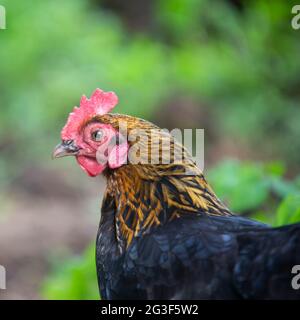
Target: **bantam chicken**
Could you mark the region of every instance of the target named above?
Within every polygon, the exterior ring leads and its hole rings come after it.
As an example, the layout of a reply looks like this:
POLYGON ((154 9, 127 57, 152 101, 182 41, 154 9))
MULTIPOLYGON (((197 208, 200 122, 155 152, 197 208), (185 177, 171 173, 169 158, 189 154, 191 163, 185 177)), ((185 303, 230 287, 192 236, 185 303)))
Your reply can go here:
POLYGON ((119 101, 114 92, 107 92, 97 89, 89 99, 83 96, 80 102, 80 107, 75 107, 61 133, 62 142, 54 149, 53 158, 73 155, 82 169, 90 176, 104 175, 107 181, 96 244, 96 262, 100 294, 103 299, 300 299, 300 291, 292 288, 293 267, 300 264, 300 224, 274 228, 252 220, 234 215, 217 197, 185 148, 167 133, 148 121, 124 115, 109 113, 119 101), (163 145, 169 139, 171 159, 166 159, 163 145), (143 138, 132 139, 134 131, 143 131, 143 138), (183 154, 182 161, 177 161, 175 155, 178 150, 183 154), (154 164, 149 161, 149 154, 158 155, 154 164), (153 139, 158 139, 159 144, 153 144, 153 139))

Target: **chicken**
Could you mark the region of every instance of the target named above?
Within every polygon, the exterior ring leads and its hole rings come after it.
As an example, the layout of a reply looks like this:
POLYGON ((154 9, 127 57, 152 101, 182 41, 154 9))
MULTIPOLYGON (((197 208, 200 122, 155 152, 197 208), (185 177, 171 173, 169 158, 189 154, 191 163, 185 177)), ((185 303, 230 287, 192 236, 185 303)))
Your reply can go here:
POLYGON ((300 290, 294 290, 291 284, 293 276, 291 272, 294 265, 300 264, 300 223, 275 229, 253 220, 234 215, 217 197, 185 148, 167 133, 148 121, 124 115, 109 113, 119 101, 114 92, 107 92, 97 89, 89 99, 83 96, 79 108, 75 107, 61 133, 62 142, 54 149, 53 158, 73 155, 82 169, 90 176, 104 175, 107 181, 96 245, 96 262, 100 294, 103 299, 279 299, 283 298, 294 299, 300 298, 300 290), (169 142, 171 156, 167 162, 163 148, 164 142, 169 142), (158 160, 154 164, 148 159, 151 154, 158 155, 158 160), (178 150, 182 157, 181 161, 177 161, 178 150), (136 132, 141 133, 138 139, 134 139, 136 132))

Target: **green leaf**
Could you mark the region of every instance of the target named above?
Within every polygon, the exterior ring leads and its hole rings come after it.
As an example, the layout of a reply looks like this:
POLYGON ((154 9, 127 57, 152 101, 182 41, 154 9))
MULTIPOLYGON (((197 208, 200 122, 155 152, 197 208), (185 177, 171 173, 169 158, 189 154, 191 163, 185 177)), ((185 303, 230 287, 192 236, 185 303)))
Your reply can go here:
POLYGON ((275 226, 279 226, 289 224, 296 223, 300 221, 300 194, 294 194, 287 196, 281 203, 276 213, 275 226))

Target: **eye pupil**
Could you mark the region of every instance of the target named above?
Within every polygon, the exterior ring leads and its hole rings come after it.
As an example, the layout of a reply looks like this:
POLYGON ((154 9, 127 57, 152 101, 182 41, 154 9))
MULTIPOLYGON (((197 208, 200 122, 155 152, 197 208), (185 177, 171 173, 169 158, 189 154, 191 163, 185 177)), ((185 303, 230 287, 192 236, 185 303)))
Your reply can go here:
POLYGON ((95 141, 100 141, 102 139, 103 135, 103 131, 101 130, 96 130, 98 131, 94 131, 92 134, 92 139, 95 141))

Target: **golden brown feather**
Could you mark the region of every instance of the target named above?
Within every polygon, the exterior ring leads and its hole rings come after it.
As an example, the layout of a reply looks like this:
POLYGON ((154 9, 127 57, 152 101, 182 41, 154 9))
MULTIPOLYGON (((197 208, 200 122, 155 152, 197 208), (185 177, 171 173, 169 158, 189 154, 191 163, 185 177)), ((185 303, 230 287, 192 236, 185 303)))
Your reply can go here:
POLYGON ((150 122, 141 119, 115 114, 107 114, 95 119, 104 123, 109 123, 116 129, 121 131, 125 121, 128 136, 132 130, 141 129, 148 135, 148 140, 135 141, 131 142, 131 146, 136 145, 141 150, 149 150, 145 154, 150 157, 154 145, 155 151, 160 153, 159 164, 127 164, 115 170, 107 169, 105 173, 107 180, 107 193, 115 199, 115 207, 118 208, 115 219, 120 234, 120 238, 125 239, 127 248, 134 237, 142 230, 143 234, 151 228, 165 223, 171 220, 179 218, 184 215, 195 214, 222 215, 232 215, 225 205, 220 201, 206 181, 201 171, 194 163, 188 151, 168 134, 150 122), (165 165, 162 149, 165 140, 171 140, 171 163, 165 165), (183 156, 183 161, 178 163, 173 151, 178 149, 183 156), (150 143, 153 138, 161 140, 160 145, 150 143))

